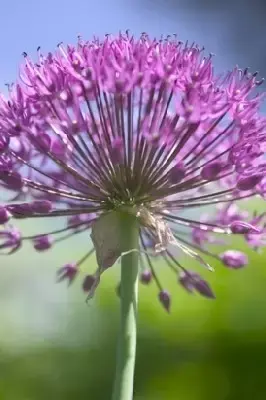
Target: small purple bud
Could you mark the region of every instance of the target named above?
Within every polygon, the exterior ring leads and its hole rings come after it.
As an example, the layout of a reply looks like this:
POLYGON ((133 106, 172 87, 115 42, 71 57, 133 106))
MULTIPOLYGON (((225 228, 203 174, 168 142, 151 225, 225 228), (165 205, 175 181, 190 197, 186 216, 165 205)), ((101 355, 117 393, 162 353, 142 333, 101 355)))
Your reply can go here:
POLYGON ((224 265, 230 268, 234 269, 238 269, 243 267, 248 264, 248 257, 243 253, 239 251, 235 250, 228 250, 223 253, 219 255, 220 259, 223 261, 224 265))
POLYGON ((171 301, 169 293, 165 290, 163 290, 159 292, 158 298, 165 310, 168 312, 170 311, 170 305, 171 301))
POLYGON ((33 239, 33 242, 35 250, 40 251, 44 251, 50 249, 52 245, 52 241, 50 236, 48 235, 40 235, 42 236, 38 236, 33 239))
POLYGON ((202 279, 200 275, 194 272, 184 271, 182 271, 179 276, 178 282, 179 280, 179 282, 188 292, 193 293, 193 291, 196 291, 204 297, 213 299, 216 297, 215 296, 212 290, 209 285, 206 281, 202 279))
POLYGON ((84 278, 82 286, 84 292, 88 292, 92 289, 93 285, 95 282, 95 277, 92 275, 88 275, 84 278))
POLYGON ((23 185, 23 181, 21 176, 19 173, 15 172, 9 172, 5 171, 1 172, 0 170, 0 180, 1 180, 6 184, 9 189, 17 190, 21 189, 23 185))
POLYGON ((140 275, 140 279, 141 283, 146 284, 146 285, 150 283, 152 279, 152 274, 150 270, 145 270, 143 271, 142 271, 140 275))
POLYGON ((50 201, 46 200, 42 200, 38 201, 35 201, 31 203, 31 207, 33 212, 36 213, 48 213, 50 212, 52 208, 52 204, 50 201))
POLYGON ((215 296, 212 290, 209 285, 206 281, 202 279, 199 279, 195 281, 194 286, 196 291, 198 291, 198 293, 207 298, 214 299, 215 299, 215 296))
POLYGON ((263 176, 262 174, 259 174, 250 176, 240 179, 237 183, 237 188, 242 191, 250 190, 252 189, 262 180, 263 176))
POLYGON ((7 209, 11 214, 14 218, 22 218, 27 217, 27 216, 32 214, 32 210, 31 203, 22 203, 18 204, 14 204, 6 207, 7 209))
POLYGON ((234 221, 230 224, 230 228, 233 234, 256 234, 261 233, 261 230, 250 224, 245 222, 239 221, 234 221))
POLYGON ((193 293, 194 289, 193 273, 191 273, 187 271, 182 271, 179 276, 178 279, 178 281, 184 289, 185 288, 189 293, 193 293))
POLYGON ((169 179, 172 184, 177 184, 183 180, 185 176, 185 168, 183 164, 179 163, 177 163, 169 172, 169 179))
POLYGON ((220 161, 216 161, 211 163, 210 163, 203 167, 201 173, 202 178, 206 180, 212 180, 214 179, 221 173, 224 168, 224 163, 223 163, 220 161))
POLYGON ((4 224, 9 221, 10 215, 6 208, 2 206, 0 206, 0 224, 4 224))
POLYGON ((66 264, 57 271, 58 281, 59 282, 60 282, 66 279, 67 280, 69 285, 72 283, 76 276, 78 272, 78 269, 76 263, 70 263, 66 264))

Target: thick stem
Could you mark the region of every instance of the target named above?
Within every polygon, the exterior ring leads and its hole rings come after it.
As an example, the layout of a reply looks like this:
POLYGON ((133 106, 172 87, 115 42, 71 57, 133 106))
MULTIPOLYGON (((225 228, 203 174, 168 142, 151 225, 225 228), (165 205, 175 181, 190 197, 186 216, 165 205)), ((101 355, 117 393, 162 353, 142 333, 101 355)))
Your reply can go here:
POLYGON ((112 400, 132 400, 133 395, 134 372, 136 351, 137 315, 138 277, 138 252, 129 250, 138 249, 139 235, 139 228, 137 219, 132 215, 121 213, 120 220, 121 243, 122 243, 123 252, 130 252, 123 256, 121 262, 120 306, 120 327, 118 337, 117 359, 115 381, 113 391, 112 400))

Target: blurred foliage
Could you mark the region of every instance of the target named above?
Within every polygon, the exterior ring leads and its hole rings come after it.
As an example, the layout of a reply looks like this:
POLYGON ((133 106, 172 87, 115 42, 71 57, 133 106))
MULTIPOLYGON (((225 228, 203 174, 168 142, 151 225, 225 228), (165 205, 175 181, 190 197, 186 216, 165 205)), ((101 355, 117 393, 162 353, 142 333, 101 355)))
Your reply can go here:
MULTIPOLYGON (((172 313, 166 314, 159 304, 155 285, 140 288, 138 348, 136 369, 135 400, 172 400, 176 399, 195 400, 227 400, 261 398, 265 396, 266 358, 266 280, 265 255, 249 251, 250 264, 247 268, 237 271, 229 270, 215 262, 215 273, 209 272, 187 260, 183 260, 187 267, 197 270, 210 282, 217 296, 214 301, 187 294, 177 283, 175 278, 163 263, 157 262, 157 267, 163 284, 172 294, 172 313)), ((75 259, 80 256, 80 242, 74 240, 72 250, 64 244, 56 250, 42 254, 35 254, 27 247, 13 257, 1 257, 0 303, 1 320, 0 333, 0 400, 89 399, 109 400, 114 372, 119 301, 115 294, 115 287, 118 281, 119 265, 105 273, 95 299, 89 305, 85 305, 85 297, 80 288, 80 282, 76 281, 71 288, 55 283, 55 267, 70 259, 75 259)), ((243 243, 235 241, 232 247, 243 248, 243 243)), ((92 269, 96 266, 93 260, 88 267, 92 269)))

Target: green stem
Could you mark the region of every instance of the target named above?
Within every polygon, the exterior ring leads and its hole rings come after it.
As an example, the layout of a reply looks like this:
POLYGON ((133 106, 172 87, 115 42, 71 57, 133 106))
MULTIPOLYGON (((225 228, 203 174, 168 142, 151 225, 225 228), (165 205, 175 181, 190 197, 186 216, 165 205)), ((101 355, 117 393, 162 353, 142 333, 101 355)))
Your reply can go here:
MULTIPOLYGON (((134 370, 135 366, 136 344, 137 322, 137 308, 138 286, 138 251, 133 251, 123 256, 121 262, 120 304, 120 327, 118 335, 117 361, 116 366, 116 372, 112 400, 133 400, 134 370)), ((120 220, 121 243, 122 243, 123 252, 127 252, 133 249, 138 249, 139 235, 139 226, 136 217, 125 213, 121 213, 120 220)))

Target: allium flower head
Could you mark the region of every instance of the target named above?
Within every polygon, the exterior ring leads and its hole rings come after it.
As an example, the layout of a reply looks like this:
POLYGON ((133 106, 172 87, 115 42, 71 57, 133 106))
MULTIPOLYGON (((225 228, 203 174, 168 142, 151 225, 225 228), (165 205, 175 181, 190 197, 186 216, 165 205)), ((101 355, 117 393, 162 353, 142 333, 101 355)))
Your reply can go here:
POLYGON ((163 256, 167 264, 177 275, 177 281, 189 292, 197 292, 208 298, 214 297, 209 285, 196 273, 186 270, 186 258, 190 264, 191 258, 210 268, 204 260, 206 254, 233 268, 239 268, 249 262, 244 254, 231 249, 216 255, 211 252, 206 244, 221 243, 221 235, 242 235, 257 247, 263 243, 264 216, 250 216, 236 207, 235 200, 246 199, 257 194, 264 198, 266 181, 265 175, 266 119, 259 114, 261 98, 254 89, 261 83, 255 74, 237 69, 217 77, 213 71, 212 56, 204 56, 202 49, 194 45, 183 44, 175 36, 159 40, 151 39, 146 33, 135 39, 127 33, 114 38, 109 36, 103 40, 83 41, 80 37, 76 46, 59 44, 56 52, 45 56, 38 49, 38 61, 33 61, 24 53, 25 60, 20 69, 20 80, 9 87, 9 96, 0 98, 0 176, 1 190, 5 189, 10 198, 0 206, 0 248, 9 252, 17 251, 29 239, 38 252, 53 248, 57 242, 85 232, 88 238, 91 232, 93 248, 78 260, 67 262, 59 271, 58 279, 71 283, 79 272, 79 268, 95 251, 98 264, 95 274, 84 277, 83 289, 92 296, 104 270, 110 267, 122 256, 116 233, 114 215, 118 212, 131 213, 139 222, 140 280, 144 283, 155 282, 158 287, 158 297, 164 307, 169 310, 170 296, 157 275, 152 261, 154 256, 163 256), (12 226, 13 220, 19 218, 35 219, 44 217, 61 218, 66 225, 51 232, 38 231, 35 236, 26 237, 12 226), (204 207, 214 205, 209 211, 204 207))

